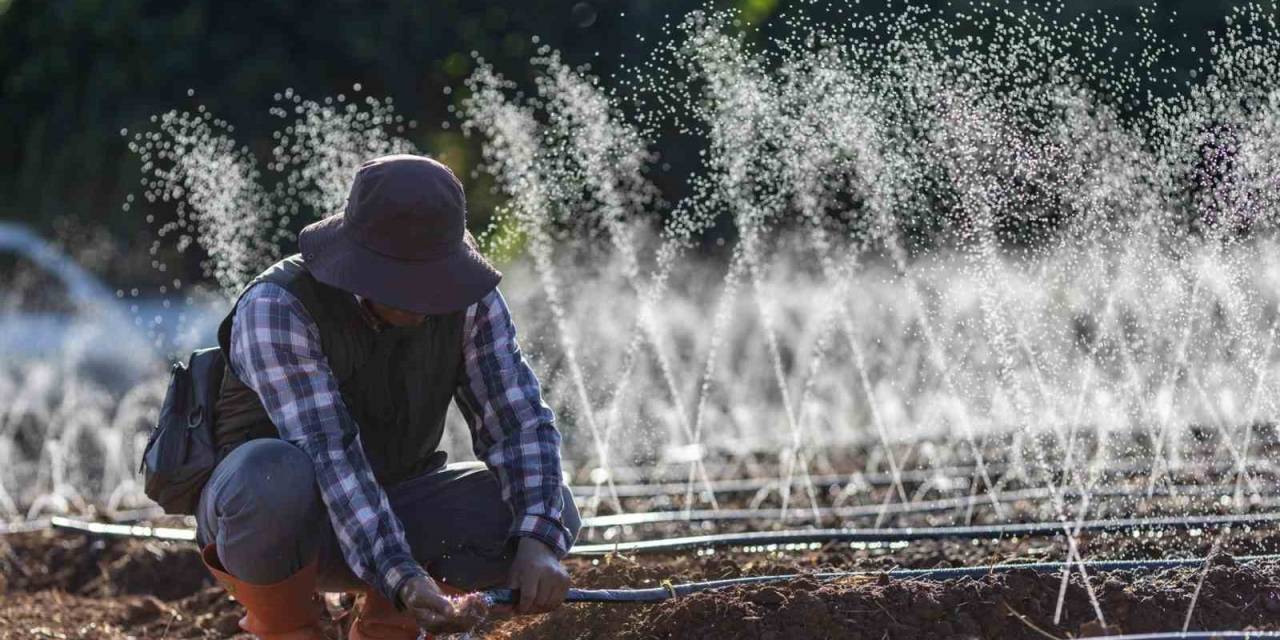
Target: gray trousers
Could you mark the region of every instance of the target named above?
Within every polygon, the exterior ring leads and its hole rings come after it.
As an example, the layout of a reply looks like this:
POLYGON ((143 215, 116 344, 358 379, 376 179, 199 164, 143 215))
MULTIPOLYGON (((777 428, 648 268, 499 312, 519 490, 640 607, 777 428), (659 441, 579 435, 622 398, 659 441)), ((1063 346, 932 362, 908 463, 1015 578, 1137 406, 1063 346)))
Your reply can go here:
MULTIPOLYGON (((221 561, 230 574, 252 584, 271 584, 283 580, 311 562, 318 559, 319 587, 325 591, 354 591, 367 586, 353 575, 344 559, 317 487, 311 459, 300 449, 279 439, 256 439, 237 448, 218 464, 204 489, 197 510, 197 541, 202 545, 215 544, 221 561)), ((384 489, 392 510, 403 525, 412 554, 432 576, 464 590, 504 586, 515 548, 510 536, 512 510, 502 498, 497 477, 480 462, 452 464, 384 489)), ((575 539, 581 524, 571 493, 565 487, 562 521, 575 539)))

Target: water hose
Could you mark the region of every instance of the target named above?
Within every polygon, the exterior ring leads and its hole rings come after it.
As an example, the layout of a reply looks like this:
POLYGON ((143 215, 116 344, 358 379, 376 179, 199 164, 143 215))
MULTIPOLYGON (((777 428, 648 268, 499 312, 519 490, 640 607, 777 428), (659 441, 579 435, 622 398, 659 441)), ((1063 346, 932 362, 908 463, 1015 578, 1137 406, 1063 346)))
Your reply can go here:
MULTIPOLYGON (((708 489, 716 493, 750 492, 783 485, 784 479, 774 476, 767 477, 719 479, 695 484, 694 493, 700 493, 708 489)), ((608 493, 623 498, 637 498, 685 494, 689 487, 688 482, 663 482, 649 483, 614 484, 608 493)), ((859 481, 871 486, 888 486, 895 481, 893 474, 885 472, 823 474, 810 476, 807 482, 816 488, 825 488, 844 485, 859 481)), ((905 483, 920 483, 935 479, 944 479, 954 481, 967 481, 977 472, 974 466, 950 466, 931 469, 903 470, 898 479, 905 483)), ((595 493, 595 484, 576 484, 571 488, 576 498, 590 498, 595 493)), ((1001 475, 1007 470, 1005 465, 988 465, 988 472, 995 476, 1001 475)), ((798 476, 790 481, 791 486, 804 486, 805 480, 798 476)))
POLYGON ((194 541, 196 537, 196 530, 185 528, 156 527, 137 525, 88 522, 61 517, 53 517, 49 519, 51 528, 80 532, 92 535, 114 537, 139 538, 145 538, 176 541, 194 541))
MULTIPOLYGON (((887 543, 942 539, 995 539, 1009 537, 1042 537, 1062 534, 1065 526, 1076 528, 1075 523, 1053 522, 986 525, 908 528, 822 529, 747 532, 703 535, 640 541, 576 545, 572 551, 578 555, 602 555, 612 553, 654 553, 718 547, 765 547, 819 544, 838 542, 861 543, 887 543)), ((1102 519, 1081 522, 1078 530, 1097 533, 1151 530, 1200 530, 1226 528, 1235 526, 1246 527, 1280 522, 1280 512, 1273 513, 1145 518, 1102 519)))
POLYGON ((21 533, 34 532, 50 529, 52 524, 49 518, 38 518, 40 519, 18 521, 14 522, 0 522, 0 535, 21 533))
MULTIPOLYGON (((702 592, 732 587, 781 582, 803 578, 824 581, 854 578, 878 578, 882 576, 907 580, 923 580, 940 581, 967 577, 978 578, 988 575, 1022 570, 1048 573, 1061 572, 1068 564, 1063 562, 1045 562, 930 569, 898 569, 886 571, 855 571, 755 576, 633 589, 570 589, 565 601, 573 603, 630 603, 634 604, 657 603, 702 592)), ((1203 558, 1180 559, 1091 561, 1070 563, 1074 567, 1082 566, 1089 572, 1129 571, 1151 572, 1171 569, 1201 567, 1207 561, 1203 558)), ((519 600, 519 591, 510 589, 494 589, 483 592, 492 604, 512 604, 519 600)), ((1280 554, 1234 557, 1236 563, 1275 562, 1280 561, 1280 554)))
POLYGON ((1190 631, 1186 632, 1167 632, 1105 636, 1096 637, 1095 640, 1227 640, 1265 638, 1280 638, 1280 632, 1272 631, 1190 631))
MULTIPOLYGON (((588 517, 582 519, 582 527, 587 528, 697 521, 737 521, 754 519, 793 520, 812 516, 814 509, 797 508, 786 513, 778 509, 736 509, 677 511, 651 511, 588 517)), ((966 507, 971 503, 981 507, 991 500, 985 497, 965 496, 906 503, 853 505, 841 507, 825 507, 817 510, 824 517, 877 517, 883 514, 901 515, 937 512, 966 507)), ((73 524, 85 522, 70 518, 54 516, 0 523, 0 535, 44 530, 52 528, 83 529, 73 524), (52 520, 57 520, 62 524, 55 527, 52 520)), ((164 516, 159 506, 107 513, 108 518, 116 524, 123 524, 164 516)), ((1153 495, 1168 496, 1218 496, 1222 493, 1210 485, 1180 485, 1160 488, 1153 495)), ((997 500, 1003 504, 1026 500, 1044 500, 1053 495, 1046 487, 1001 492, 997 500)), ((1113 497, 1146 497, 1146 490, 1136 486, 1114 485, 1099 488, 1088 493, 1092 496, 1113 497)), ((1062 490, 1062 496, 1075 497, 1078 493, 1074 488, 1062 490)), ((1273 503, 1276 497, 1261 504, 1268 506, 1273 503)))
MULTIPOLYGON (((736 521, 758 519, 781 520, 799 520, 812 519, 814 515, 823 518, 879 517, 883 515, 919 514, 964 509, 971 504, 980 508, 990 502, 989 496, 962 496, 904 503, 876 504, 864 504, 839 507, 821 507, 816 509, 799 507, 784 511, 780 509, 740 509, 651 511, 588 517, 581 519, 584 528, 654 524, 696 521, 736 521)), ((1158 488, 1152 495, 1165 497, 1172 496, 1218 497, 1224 495, 1222 487, 1201 485, 1182 485, 1158 488)), ((1043 501, 1053 497, 1054 493, 1047 488, 1037 488, 1000 492, 997 497, 998 503, 1007 504, 1023 501, 1043 501)), ((1129 485, 1112 485, 1086 492, 1092 497, 1127 498, 1148 498, 1145 488, 1129 485)), ((1081 493, 1076 487, 1058 491, 1060 497, 1082 497, 1081 493)), ((1274 501, 1278 496, 1267 496, 1264 505, 1274 501)))
MULTIPOLYGON (((749 532, 682 537, 642 541, 578 545, 571 548, 571 556, 589 556, 616 553, 652 553, 727 546, 770 547, 838 542, 887 543, 942 539, 1000 539, 1010 537, 1042 537, 1062 535, 1064 526, 1075 526, 1061 521, 988 525, 926 528, 832 529, 749 532)), ((1280 513, 1110 519, 1083 521, 1079 527, 1082 532, 1109 532, 1179 530, 1191 531, 1255 526, 1280 522, 1280 513)), ((190 541, 195 539, 194 529, 88 522, 62 517, 54 517, 18 531, 32 531, 50 528, 79 532, 98 536, 190 541)))
MULTIPOLYGON (((811 514, 812 510, 798 510, 785 514, 776 509, 723 509, 716 511, 655 511, 609 515, 584 518, 581 523, 584 528, 695 521, 767 519, 778 520, 786 516, 811 514)), ((878 516, 882 513, 896 514, 927 513, 965 507, 971 501, 968 496, 902 504, 898 503, 887 505, 855 505, 844 507, 819 509, 820 513, 840 517, 878 516)), ((67 517, 55 516, 8 523, 0 522, 0 535, 38 531, 54 528, 84 530, 91 525, 99 524, 67 517)), ((157 507, 110 514, 114 524, 95 532, 107 535, 132 535, 120 532, 129 530, 115 526, 164 515, 157 507)), ((1002 493, 999 498, 1002 503, 1023 500, 1045 499, 1050 496, 1048 490, 1041 488, 1002 493)), ((1146 491, 1137 487, 1105 487, 1090 493, 1095 496, 1126 497, 1146 497, 1146 491)), ((1184 487, 1168 487, 1156 493, 1178 495, 1203 494, 1218 495, 1217 491, 1207 491, 1203 485, 1188 485, 1184 487)), ((986 500, 977 497, 974 504, 984 504, 986 500)), ((146 531, 149 527, 134 527, 139 531, 146 531)), ((155 537, 147 535, 135 535, 132 537, 155 537)))
MULTIPOLYGON (((808 481, 798 476, 790 480, 791 487, 809 485, 821 489, 859 483, 874 487, 889 486, 895 482, 894 474, 877 470, 877 472, 825 474, 809 476, 808 481)), ((701 493, 708 488, 715 493, 751 492, 782 486, 786 481, 776 475, 762 477, 718 479, 703 483, 696 483, 694 493, 701 493)), ((639 482, 613 485, 608 493, 621 498, 642 498, 686 494, 690 488, 688 482, 639 482)), ((975 465, 952 465, 931 468, 903 470, 897 479, 905 483, 923 483, 931 480, 968 481, 978 473, 975 465)), ((1190 463, 1172 467, 1169 473, 1212 473, 1224 470, 1233 472, 1238 466, 1229 460, 1204 463, 1190 463)), ((1121 476, 1150 473, 1150 463, 1127 463, 1107 466, 1101 473, 1113 476, 1121 476)), ((576 498, 585 499, 593 497, 597 489, 592 483, 580 483, 571 488, 576 498)), ((1273 473, 1278 471, 1274 464, 1262 460, 1249 460, 1247 466, 1250 470, 1273 473)), ((1011 464, 987 464, 986 469, 993 479, 1010 473, 1011 464)))

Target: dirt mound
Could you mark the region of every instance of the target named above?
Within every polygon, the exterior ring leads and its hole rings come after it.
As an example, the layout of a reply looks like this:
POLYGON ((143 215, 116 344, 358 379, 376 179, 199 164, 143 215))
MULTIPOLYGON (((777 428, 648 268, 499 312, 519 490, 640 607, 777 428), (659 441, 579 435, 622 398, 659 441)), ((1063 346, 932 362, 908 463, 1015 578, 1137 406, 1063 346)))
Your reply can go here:
MULTIPOLYGON (((1053 623, 1062 575, 1018 571, 940 582, 891 579, 885 574, 834 581, 807 579, 704 593, 655 605, 569 605, 551 615, 493 622, 473 637, 512 639, 633 639, 699 638, 745 640, 829 638, 1011 638, 1078 637, 1103 630, 1079 572, 1070 576, 1060 623, 1053 623)), ((0 537, 0 640, 32 637, 78 639, 175 638, 198 639, 236 637, 242 609, 209 579, 192 544, 131 540, 96 540, 80 535, 45 532, 0 537)), ((569 564, 576 587, 654 587, 666 580, 681 582, 753 575, 1003 561, 1059 560, 1064 552, 1054 540, 1025 539, 977 543, 970 541, 929 542, 876 549, 829 549, 773 554, 733 552, 573 559, 569 564)), ((1194 568, 1148 573, 1118 571, 1089 577, 1109 629, 1127 632, 1179 630, 1202 574, 1205 578, 1191 623, 1191 629, 1280 629, 1280 564, 1239 564, 1221 554, 1206 573, 1194 568)), ((1092 559, 1158 550, 1180 555, 1205 554, 1209 536, 1163 536, 1158 541, 1119 536, 1081 539, 1092 559)), ((1221 541, 1223 548, 1239 554, 1275 544, 1272 531, 1239 531, 1221 541)))
POLYGON ((22 637, 109 640, 135 638, 207 639, 251 636, 241 634, 237 623, 244 613, 243 608, 216 585, 201 563, 196 547, 191 543, 94 537, 48 531, 0 537, 0 640, 22 637))
POLYGON ((53 589, 76 595, 107 597, 136 594, 153 596, 166 601, 187 597, 213 584, 212 579, 204 569, 194 544, 184 543, 113 538, 108 539, 46 531, 0 537, 0 591, 37 591, 53 589))
POLYGON ((48 638, 122 640, 126 638, 226 638, 236 636, 242 609, 216 586, 202 565, 195 547, 188 543, 100 538, 47 531, 0 537, 0 638, 48 638))
MULTIPOLYGON (((1068 584, 1060 623, 1053 622, 1062 576, 1019 570, 1006 573, 938 582, 891 579, 886 575, 827 582, 803 579, 775 585, 742 587, 700 594, 649 607, 567 607, 540 620, 513 622, 493 630, 493 637, 528 639, 549 637, 587 639, 593 638, 743 640, 846 638, 855 640, 979 638, 1036 639, 1096 635, 1105 630, 1112 633, 1180 630, 1202 572, 1195 570, 1171 570, 1153 575, 1119 571, 1089 577, 1107 625, 1102 627, 1081 576, 1074 572, 1068 584)), ((1190 629, 1280 629, 1280 565, 1239 565, 1224 555, 1206 573, 1190 629)))
POLYGON ((73 595, 57 591, 6 594, 0 606, 0 639, 41 638, 76 640, 123 640, 131 638, 207 639, 236 637, 239 633, 237 623, 243 612, 221 589, 211 588, 178 601, 166 602, 152 596, 125 596, 114 598, 93 598, 73 595))

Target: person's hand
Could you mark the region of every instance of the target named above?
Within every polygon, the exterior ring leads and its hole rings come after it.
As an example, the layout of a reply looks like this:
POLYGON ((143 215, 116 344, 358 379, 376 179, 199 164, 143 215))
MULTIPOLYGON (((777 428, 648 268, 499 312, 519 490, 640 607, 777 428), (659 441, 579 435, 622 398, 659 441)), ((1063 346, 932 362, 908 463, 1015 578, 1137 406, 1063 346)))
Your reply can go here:
POLYGON ((428 577, 422 576, 410 579, 401 586, 398 595, 407 612, 414 616, 420 628, 429 633, 459 633, 469 631, 483 619, 486 613, 483 599, 469 595, 456 598, 451 598, 443 594, 434 580, 428 577))
POLYGON ((545 613, 555 609, 565 600, 570 584, 569 577, 553 550, 543 542, 531 537, 521 537, 519 541, 516 555, 511 568, 509 586, 519 590, 519 600, 514 610, 521 614, 545 613))

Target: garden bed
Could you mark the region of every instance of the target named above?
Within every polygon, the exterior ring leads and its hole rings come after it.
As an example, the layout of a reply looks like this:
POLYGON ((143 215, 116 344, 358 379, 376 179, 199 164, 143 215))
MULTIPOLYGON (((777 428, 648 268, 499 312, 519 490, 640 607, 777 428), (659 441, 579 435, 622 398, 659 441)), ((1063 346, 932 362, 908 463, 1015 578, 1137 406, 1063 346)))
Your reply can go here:
MULTIPOLYGON (((570 605, 549 616, 490 622, 477 636, 484 638, 1018 638, 1072 637, 1102 631, 1078 571, 1072 574, 1059 624, 1053 622, 1062 574, 1014 570, 971 578, 947 580, 908 580, 881 574, 822 581, 811 578, 702 593, 653 605, 570 605)), ((95 537, 72 533, 45 531, 0 537, 0 638, 223 638, 235 635, 240 608, 209 580, 191 543, 95 537)), ((921 541, 903 545, 836 545, 790 552, 729 550, 569 559, 577 588, 638 587, 755 575, 920 568, 1061 560, 1067 551, 1059 538, 921 541)), ((1094 572, 1090 579, 1108 625, 1127 632, 1180 630, 1198 581, 1205 575, 1191 629, 1280 629, 1280 563, 1237 563, 1232 557, 1274 552, 1280 544, 1280 531, 1257 529, 1224 533, 1207 574, 1196 567, 1147 572, 1128 571, 1094 572)), ((1205 556, 1215 547, 1216 534, 1169 533, 1082 535, 1080 550, 1090 560, 1205 556)))

